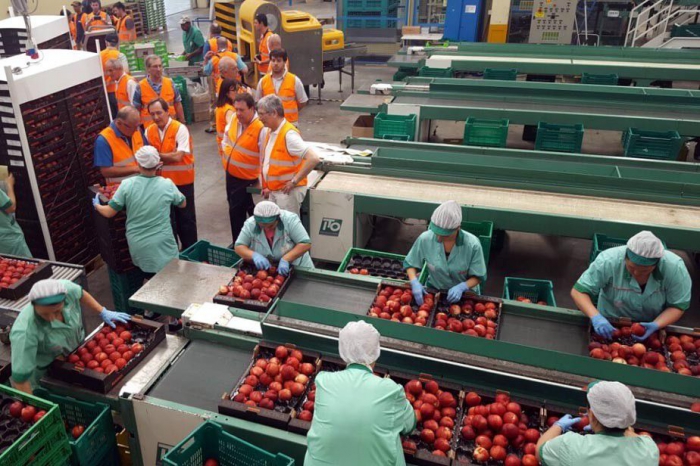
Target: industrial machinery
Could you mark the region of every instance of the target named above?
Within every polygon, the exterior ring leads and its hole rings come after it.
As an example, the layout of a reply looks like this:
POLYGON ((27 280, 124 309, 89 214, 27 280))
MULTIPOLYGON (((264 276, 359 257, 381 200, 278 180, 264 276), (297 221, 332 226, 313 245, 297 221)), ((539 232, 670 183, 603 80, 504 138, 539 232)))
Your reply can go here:
MULTIPOLYGON (((30 16, 30 21, 33 40, 38 49, 72 49, 71 41, 67 19, 62 16, 30 16)), ((26 53, 28 35, 24 18, 20 16, 14 16, 0 21, 0 57, 4 58, 26 53)))
POLYGON ((89 214, 89 201, 85 194, 88 186, 101 181, 100 171, 93 166, 93 144, 98 133, 108 125, 110 121, 99 56, 93 53, 68 50, 41 50, 39 61, 22 55, 0 60, 0 79, 4 101, 0 108, 3 118, 3 131, 0 140, 3 150, 0 154, 0 165, 6 165, 15 176, 17 195, 20 200, 16 213, 17 220, 21 226, 34 257, 85 265, 97 256, 97 250, 89 214))
POLYGON ((534 0, 533 4, 529 38, 528 43, 557 44, 571 44, 574 23, 576 15, 577 0, 534 0))

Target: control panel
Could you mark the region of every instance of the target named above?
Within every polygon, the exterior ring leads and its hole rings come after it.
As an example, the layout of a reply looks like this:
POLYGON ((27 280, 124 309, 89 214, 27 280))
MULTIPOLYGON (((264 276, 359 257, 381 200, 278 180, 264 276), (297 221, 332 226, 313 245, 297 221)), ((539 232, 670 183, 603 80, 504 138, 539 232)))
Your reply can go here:
POLYGON ((577 2, 570 0, 534 0, 532 8, 532 18, 528 42, 533 43, 556 44, 570 44, 572 40, 577 2))

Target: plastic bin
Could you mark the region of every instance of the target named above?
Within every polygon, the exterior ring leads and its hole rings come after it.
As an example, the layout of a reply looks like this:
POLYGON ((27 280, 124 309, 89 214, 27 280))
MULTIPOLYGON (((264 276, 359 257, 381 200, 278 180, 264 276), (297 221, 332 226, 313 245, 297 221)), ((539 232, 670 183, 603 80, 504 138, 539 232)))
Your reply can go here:
POLYGON ((517 79, 518 69, 505 69, 485 68, 483 75, 483 79, 488 80, 499 80, 514 81, 517 79))
POLYGON ((205 240, 200 240, 179 254, 179 259, 194 262, 199 262, 226 267, 231 267, 241 259, 233 250, 223 247, 214 245, 205 240))
POLYGON ((391 115, 384 113, 378 113, 375 118, 374 127, 374 138, 383 139, 388 135, 392 139, 397 136, 408 136, 408 140, 415 140, 417 117, 415 114, 407 115, 391 115))
POLYGON ((296 463, 292 458, 280 453, 275 455, 225 432, 221 425, 215 422, 208 420, 195 429, 192 433, 171 449, 163 458, 163 464, 169 466, 202 466, 207 459, 217 459, 219 466, 292 466, 296 463))
POLYGON ((493 234, 493 222, 489 221, 485 221, 483 222, 462 222, 461 227, 464 230, 478 237, 482 246, 486 266, 488 266, 490 256, 490 252, 493 234))
POLYGON ((616 74, 593 74, 583 72, 581 79, 581 84, 604 85, 617 85, 620 77, 616 74))
POLYGON ((139 312, 140 310, 135 308, 131 308, 128 302, 130 297, 143 286, 145 275, 141 270, 137 268, 131 271, 123 273, 118 273, 108 268, 109 277, 113 298, 115 310, 126 312, 139 312))
POLYGON ((624 155, 628 157, 646 158, 660 160, 676 160, 683 143, 683 139, 677 131, 670 131, 662 132, 642 130, 634 128, 630 128, 623 133, 622 142, 624 149, 624 155))
POLYGON ((506 277, 504 283, 503 298, 506 299, 516 300, 518 298, 526 298, 535 304, 543 301, 549 306, 557 307, 553 291, 553 285, 552 281, 546 280, 530 279, 524 278, 506 277))
POLYGON ((615 247, 621 246, 625 246, 628 240, 626 239, 609 237, 609 236, 603 234, 595 233, 593 239, 592 243, 592 247, 590 255, 589 264, 593 262, 602 251, 615 247))
POLYGON ((478 119, 470 117, 466 120, 463 145, 497 147, 506 147, 508 134, 509 120, 507 119, 494 120, 478 119))
POLYGON ((572 125, 559 125, 540 122, 537 128, 537 134, 535 146, 536 150, 576 153, 580 153, 581 149, 584 131, 584 127, 580 124, 572 125))
POLYGON ((61 416, 70 428, 80 424, 85 427, 84 433, 77 439, 68 441, 72 451, 71 464, 77 466, 105 465, 114 464, 117 453, 113 422, 110 408, 106 405, 99 403, 90 403, 54 394, 42 388, 38 388, 34 393, 38 396, 57 404, 60 409, 61 416))
POLYGON ((394 74, 392 78, 393 81, 403 81, 406 77, 413 76, 417 76, 418 70, 413 68, 403 67, 399 67, 398 70, 394 74))
POLYGON ((418 72, 418 76, 423 77, 435 77, 452 78, 454 74, 454 71, 452 67, 446 68, 431 68, 426 66, 422 66, 418 72))

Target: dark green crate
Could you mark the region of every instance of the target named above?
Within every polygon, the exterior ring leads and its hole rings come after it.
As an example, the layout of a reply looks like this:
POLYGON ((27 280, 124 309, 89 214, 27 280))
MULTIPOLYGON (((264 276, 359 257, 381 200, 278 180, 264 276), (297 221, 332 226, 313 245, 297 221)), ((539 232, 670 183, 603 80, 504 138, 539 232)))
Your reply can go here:
MULTIPOLYGON (((393 260, 399 261, 403 264, 406 256, 397 254, 389 253, 381 251, 370 250, 358 248, 350 248, 346 254, 337 271, 341 273, 349 273, 347 271, 348 265, 353 256, 359 255, 376 258, 392 259, 393 260)), ((403 281, 408 280, 407 276, 403 278, 388 277, 384 275, 373 274, 371 270, 369 275, 399 281, 403 281)), ((427 266, 424 265, 419 274, 419 280, 425 275, 427 266)))
POLYGON ((388 134, 384 134, 382 137, 383 140, 407 141, 411 140, 409 135, 400 135, 388 134))
POLYGON ((505 119, 496 120, 478 119, 471 117, 466 120, 464 134, 463 145, 495 147, 506 147, 508 134, 509 120, 505 119))
POLYGON ((143 286, 143 282, 145 278, 145 274, 138 268, 129 272, 121 273, 117 273, 108 268, 109 277, 113 298, 115 311, 129 312, 134 313, 141 311, 137 308, 133 308, 129 306, 129 298, 143 286))
POLYGON ((200 240, 179 254, 179 259, 193 262, 199 262, 226 267, 231 267, 241 259, 232 249, 214 245, 205 240, 200 240))
POLYGON ((355 10, 370 9, 385 9, 398 8, 399 2, 395 0, 343 0, 343 7, 345 12, 355 10))
POLYGON ((535 146, 536 150, 576 153, 580 153, 581 149, 584 131, 584 127, 580 124, 572 125, 559 125, 540 122, 537 128, 537 134, 535 146))
POLYGON ((418 76, 423 77, 437 77, 452 78, 454 74, 454 71, 452 67, 446 68, 434 68, 423 66, 418 70, 418 76))
POLYGON ((413 76, 417 75, 418 70, 414 68, 403 67, 399 67, 397 71, 394 74, 392 78, 393 81, 403 81, 406 77, 413 76))
POLYGON ((346 28, 369 29, 389 28, 393 29, 396 28, 398 23, 397 20, 391 19, 345 19, 346 28))
POLYGON ((391 115, 384 113, 378 113, 375 118, 374 123, 374 137, 378 139, 384 139, 385 134, 392 137, 402 136, 408 136, 408 140, 415 140, 417 116, 415 114, 407 115, 391 115))
POLYGON ((494 223, 490 221, 486 221, 482 222, 462 222, 460 228, 476 236, 480 241, 483 250, 485 265, 488 267, 490 256, 490 252, 493 234, 494 223))
POLYGON ((534 305, 541 301, 546 302, 548 306, 556 307, 556 302, 553 290, 553 283, 548 280, 542 280, 510 277, 506 277, 504 283, 503 298, 514 300, 518 298, 528 298, 534 305))
POLYGON ((108 406, 100 403, 91 403, 77 400, 73 398, 53 394, 42 388, 38 388, 35 392, 36 395, 55 403, 59 406, 62 418, 70 428, 80 424, 85 427, 84 433, 77 439, 68 441, 72 451, 71 464, 75 466, 85 466, 109 464, 117 454, 117 448, 111 411, 108 406))
POLYGON ((275 455, 236 437, 226 432, 219 424, 208 419, 178 444, 169 450, 163 458, 163 464, 169 466, 202 466, 207 459, 217 459, 219 466, 293 466, 296 462, 291 458, 281 453, 275 455))
POLYGON ((581 79, 581 84, 604 85, 617 85, 620 77, 616 74, 593 74, 583 72, 581 79))
POLYGON ((628 157, 644 158, 660 160, 676 160, 683 143, 683 139, 677 131, 667 131, 663 132, 642 130, 634 128, 630 128, 623 133, 622 142, 624 149, 624 155, 628 157))
POLYGON ((488 80, 499 80, 514 81, 517 79, 518 69, 507 69, 485 68, 483 75, 483 79, 488 80))

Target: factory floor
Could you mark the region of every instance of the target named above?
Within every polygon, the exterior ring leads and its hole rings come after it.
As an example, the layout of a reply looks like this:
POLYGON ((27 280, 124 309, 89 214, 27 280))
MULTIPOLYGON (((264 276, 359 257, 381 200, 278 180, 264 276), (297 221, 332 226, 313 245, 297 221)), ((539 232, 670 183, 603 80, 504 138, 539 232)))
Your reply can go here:
MULTIPOLYGON (((591 241, 573 238, 553 237, 508 231, 501 250, 492 251, 484 294, 501 297, 505 276, 553 280, 557 304, 562 307, 574 307, 568 291, 588 265, 591 241)), ((196 201, 199 238, 218 245, 229 245, 232 241, 229 228, 223 171, 218 158, 215 135, 203 132, 209 124, 202 122, 189 126, 193 138, 196 161, 196 201)), ((339 89, 337 73, 327 73, 321 101, 313 100, 300 113, 300 131, 306 140, 330 143, 338 143, 351 134, 351 127, 358 114, 340 111, 340 103, 351 94, 348 76, 343 79, 343 88, 339 89)), ((377 220, 375 232, 367 248, 391 252, 406 254, 415 238, 425 229, 425 225, 415 221, 402 221, 387 218, 377 220)), ((208 10, 192 10, 181 12, 187 2, 180 0, 167 7, 176 9, 168 12, 168 31, 159 35, 167 41, 170 53, 182 51, 181 32, 177 21, 182 13, 194 18, 207 16, 208 10)), ((586 130, 583 151, 587 153, 622 155, 619 133, 593 130, 586 130)), ((700 297, 700 274, 697 266, 687 254, 678 252, 684 259, 694 281, 691 311, 680 322, 681 326, 700 327, 700 315, 697 311, 700 297)), ((88 278, 90 292, 108 308, 113 304, 106 266, 91 272, 88 278)), ((355 89, 378 80, 390 81, 395 69, 382 65, 361 65, 356 67, 355 89)), ((433 124, 434 135, 432 139, 436 141, 452 138, 462 138, 463 124, 439 121, 433 124)), ((317 2, 295 3, 292 8, 307 11, 315 15, 335 15, 335 3, 317 2)), ((532 148, 533 144, 521 140, 522 126, 513 126, 510 130, 508 147, 532 148)), ((91 317, 87 322, 90 329, 99 322, 91 317)), ((208 23, 202 23, 203 33, 208 36, 208 23)), ((317 90, 312 88, 310 97, 317 98, 317 90)), ((290 9, 285 2, 281 9, 290 9)))

